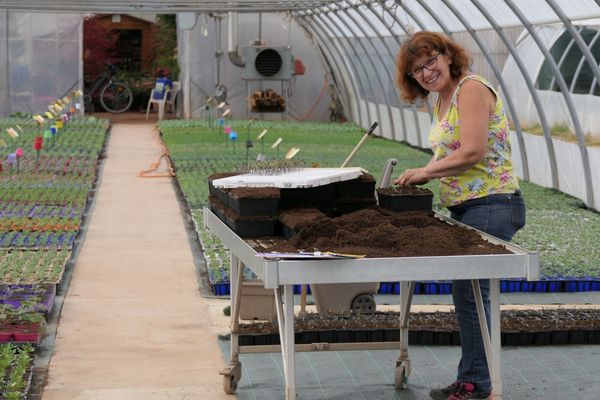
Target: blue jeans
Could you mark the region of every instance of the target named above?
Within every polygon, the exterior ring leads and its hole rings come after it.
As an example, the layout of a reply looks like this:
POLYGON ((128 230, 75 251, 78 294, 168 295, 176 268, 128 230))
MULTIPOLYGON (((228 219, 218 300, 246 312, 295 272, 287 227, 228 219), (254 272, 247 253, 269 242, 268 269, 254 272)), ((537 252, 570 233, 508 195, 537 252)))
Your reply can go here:
MULTIPOLYGON (((455 280, 453 284, 453 298, 459 326, 462 354, 458 368, 457 381, 474 383, 477 390, 484 392, 491 392, 491 383, 475 302, 473 289, 470 280, 455 280)), ((526 211, 524 199, 519 189, 513 194, 499 194, 466 201, 456 206, 449 207, 452 218, 474 228, 506 241, 510 241, 516 232, 525 225, 526 211)), ((488 326, 490 330, 490 304, 489 297, 490 283, 489 279, 479 280, 488 326)))

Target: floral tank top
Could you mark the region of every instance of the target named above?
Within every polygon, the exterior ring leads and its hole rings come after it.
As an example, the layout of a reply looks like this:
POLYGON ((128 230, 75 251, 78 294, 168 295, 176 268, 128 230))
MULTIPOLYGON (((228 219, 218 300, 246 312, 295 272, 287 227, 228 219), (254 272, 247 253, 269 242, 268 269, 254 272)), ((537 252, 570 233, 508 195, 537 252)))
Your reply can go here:
POLYGON ((448 110, 444 119, 440 120, 439 112, 440 102, 435 105, 433 123, 429 133, 429 141, 436 161, 444 158, 460 147, 460 131, 459 116, 457 104, 459 89, 466 80, 476 80, 487 86, 496 96, 496 109, 489 117, 487 149, 484 158, 470 169, 456 176, 444 177, 440 179, 440 204, 445 207, 456 205, 468 200, 494 194, 513 193, 519 188, 518 179, 513 173, 513 167, 511 159, 511 147, 509 137, 508 120, 504 110, 502 101, 490 83, 482 77, 477 75, 469 75, 461 80, 454 93, 448 110))

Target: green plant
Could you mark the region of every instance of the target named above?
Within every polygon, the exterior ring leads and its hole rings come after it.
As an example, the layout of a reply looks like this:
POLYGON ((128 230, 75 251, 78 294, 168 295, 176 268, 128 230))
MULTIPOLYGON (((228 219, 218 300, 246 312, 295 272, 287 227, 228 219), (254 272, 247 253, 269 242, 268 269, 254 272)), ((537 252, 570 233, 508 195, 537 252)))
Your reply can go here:
POLYGON ((167 68, 170 73, 169 77, 173 80, 177 80, 179 75, 179 67, 177 59, 177 33, 176 16, 173 14, 165 14, 157 16, 156 27, 156 34, 154 68, 155 73, 157 68, 161 68, 161 73, 163 68, 167 68))
POLYGON ((115 45, 118 39, 118 35, 113 32, 106 26, 102 24, 98 16, 85 17, 83 28, 84 68, 85 74, 92 79, 101 73, 106 69, 106 62, 111 61, 115 45))

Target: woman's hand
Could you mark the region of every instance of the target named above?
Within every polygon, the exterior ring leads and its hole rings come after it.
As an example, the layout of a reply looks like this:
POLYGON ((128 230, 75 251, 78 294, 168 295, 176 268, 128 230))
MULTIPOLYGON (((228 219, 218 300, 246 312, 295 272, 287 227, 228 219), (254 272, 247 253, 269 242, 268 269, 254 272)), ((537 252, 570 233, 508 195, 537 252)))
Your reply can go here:
POLYGON ((393 181, 393 184, 404 187, 408 186, 425 184, 429 182, 431 178, 425 170, 425 168, 417 168, 415 169, 408 169, 403 172, 397 179, 393 181))

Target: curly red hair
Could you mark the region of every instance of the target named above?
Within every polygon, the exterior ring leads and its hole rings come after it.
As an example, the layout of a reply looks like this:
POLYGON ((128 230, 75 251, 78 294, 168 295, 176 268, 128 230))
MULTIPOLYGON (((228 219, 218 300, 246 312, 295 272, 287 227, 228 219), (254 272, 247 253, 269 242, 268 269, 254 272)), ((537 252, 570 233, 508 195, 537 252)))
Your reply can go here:
POLYGON ((453 62, 449 65, 451 78, 457 79, 466 71, 471 63, 470 57, 466 50, 460 45, 442 33, 426 31, 419 31, 406 38, 403 42, 396 60, 396 82, 401 92, 402 99, 410 103, 414 103, 419 99, 425 98, 429 95, 429 91, 425 90, 416 79, 408 75, 413 66, 413 62, 424 55, 432 55, 436 53, 443 54, 450 58, 453 62))

